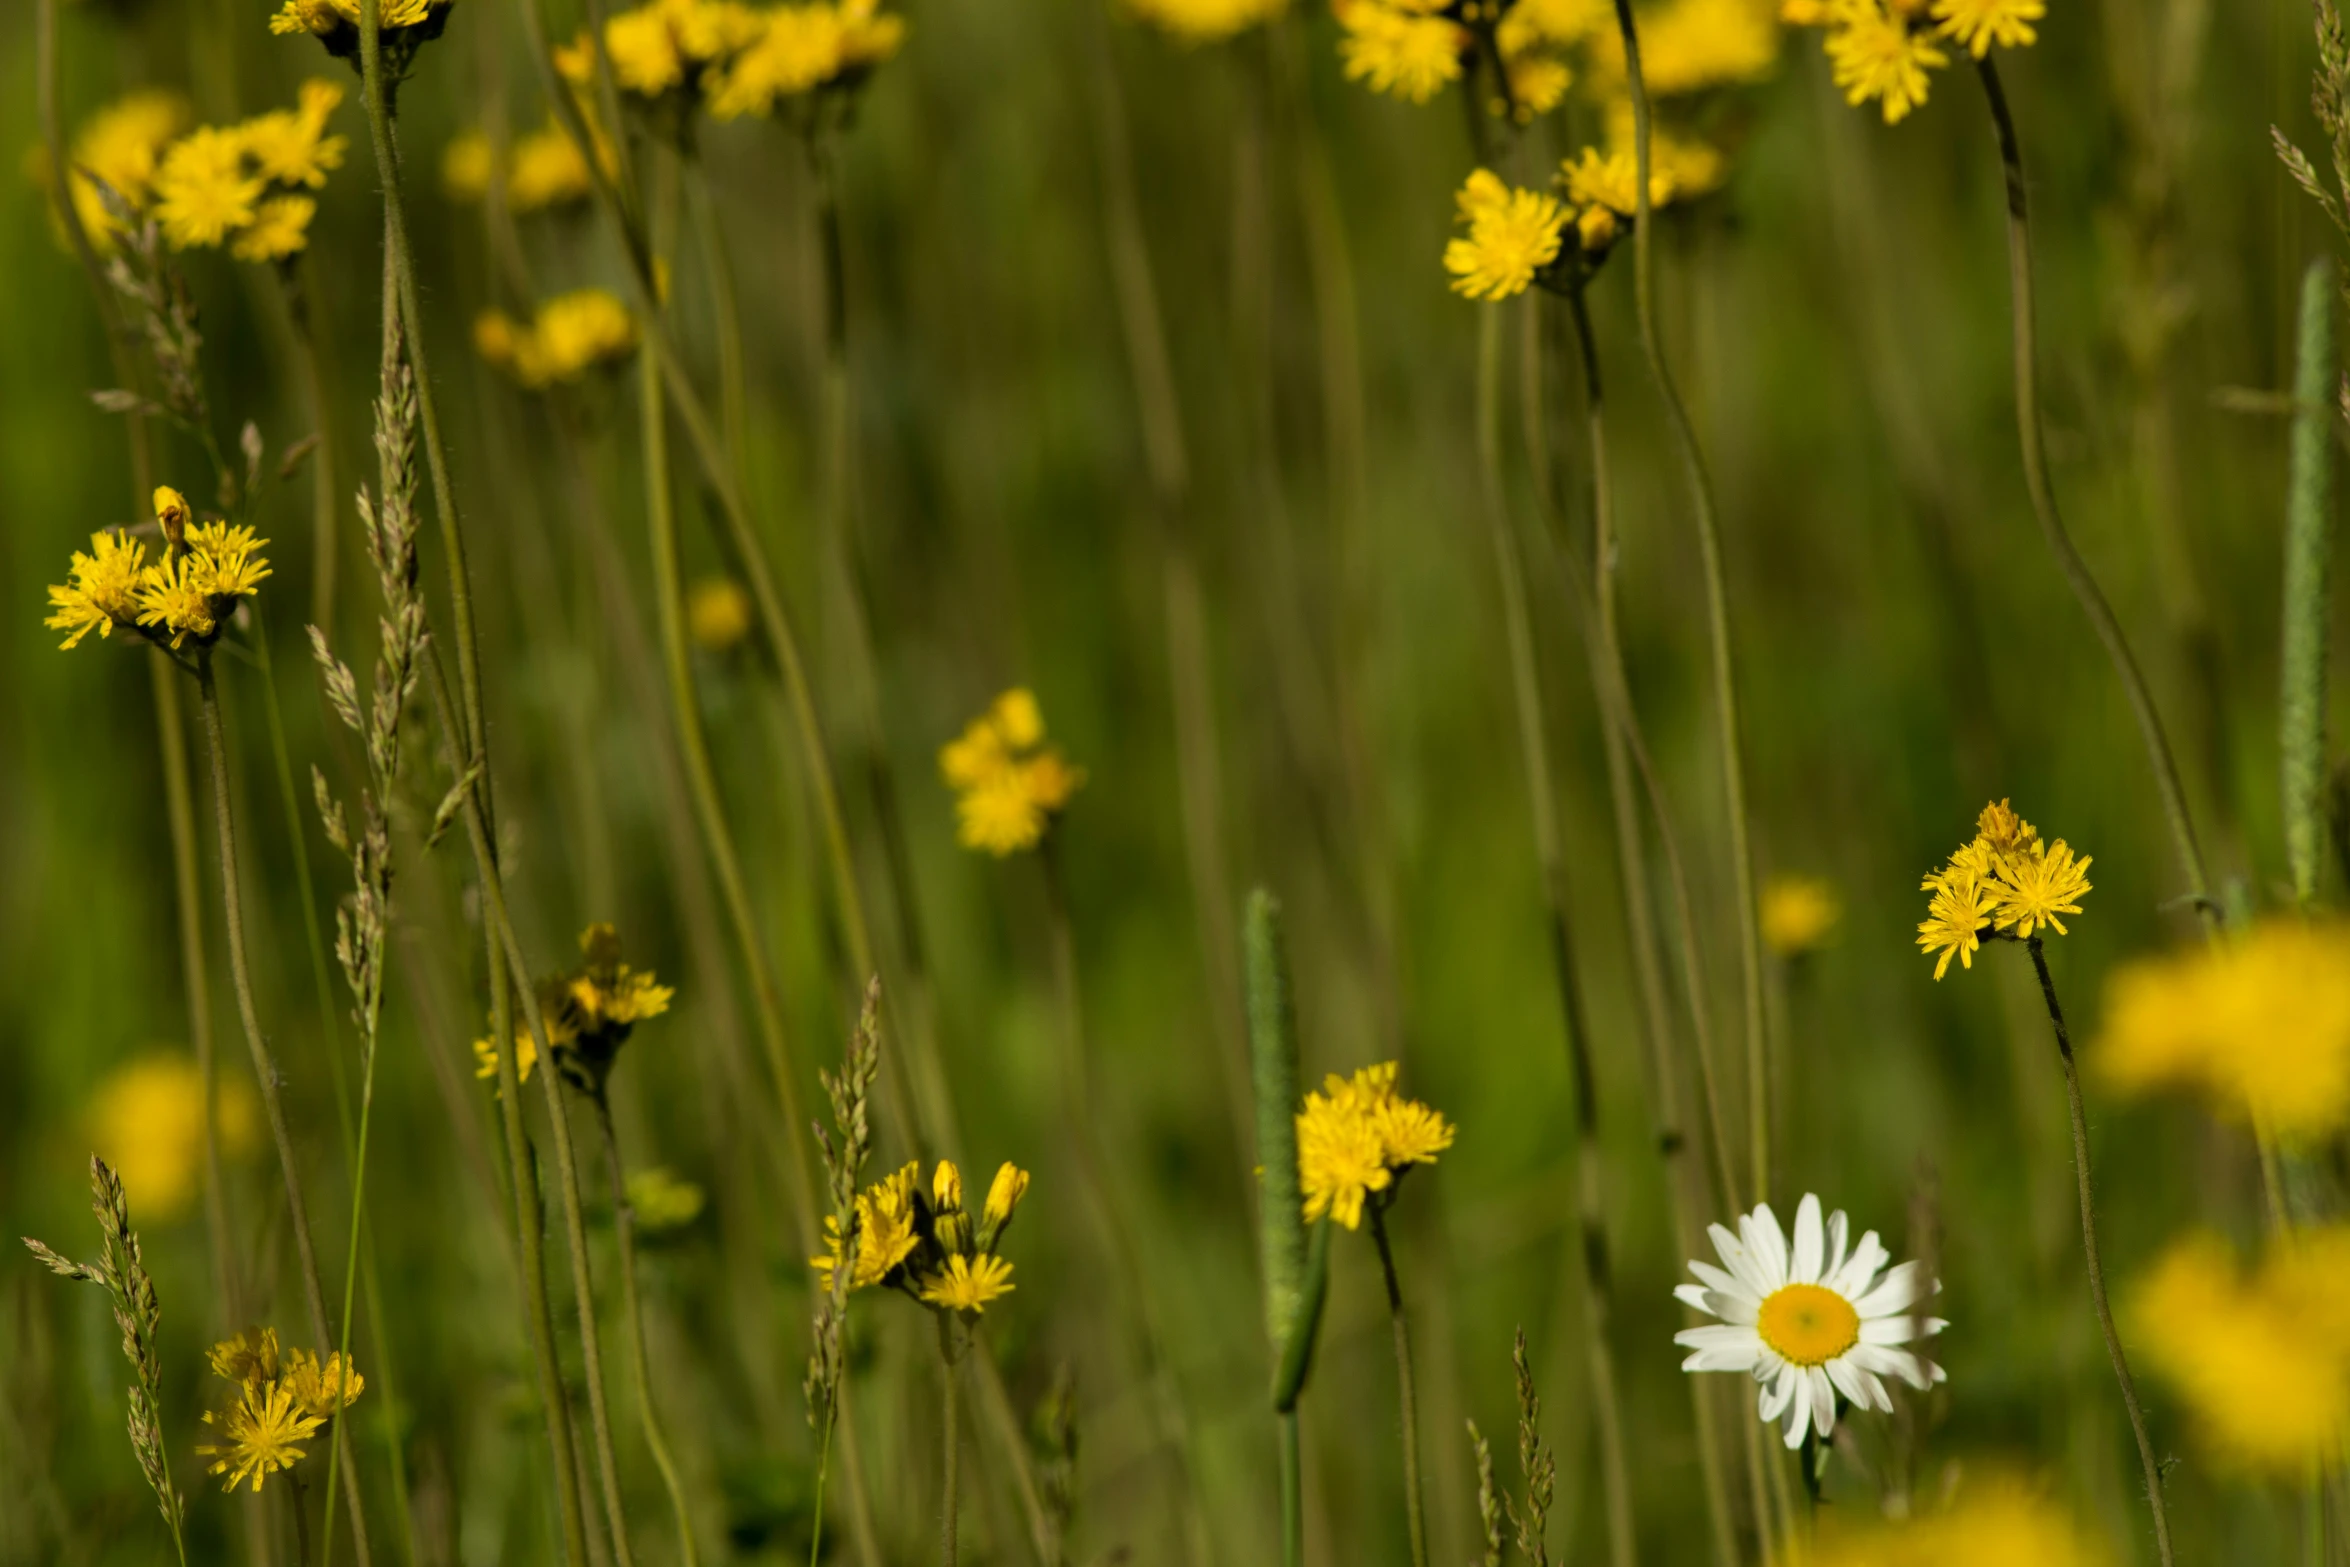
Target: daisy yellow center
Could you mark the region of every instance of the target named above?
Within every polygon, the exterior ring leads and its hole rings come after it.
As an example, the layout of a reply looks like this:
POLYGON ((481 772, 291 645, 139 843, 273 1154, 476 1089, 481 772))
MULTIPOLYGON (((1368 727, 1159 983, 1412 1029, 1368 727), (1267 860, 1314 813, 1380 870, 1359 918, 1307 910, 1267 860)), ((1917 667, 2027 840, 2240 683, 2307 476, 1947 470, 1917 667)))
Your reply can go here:
POLYGON ((1820 1366, 1851 1349, 1859 1340, 1860 1321, 1854 1306, 1839 1293, 1819 1285, 1798 1283, 1781 1288, 1762 1302, 1757 1319, 1757 1332, 1765 1344, 1789 1363, 1802 1367, 1820 1366))

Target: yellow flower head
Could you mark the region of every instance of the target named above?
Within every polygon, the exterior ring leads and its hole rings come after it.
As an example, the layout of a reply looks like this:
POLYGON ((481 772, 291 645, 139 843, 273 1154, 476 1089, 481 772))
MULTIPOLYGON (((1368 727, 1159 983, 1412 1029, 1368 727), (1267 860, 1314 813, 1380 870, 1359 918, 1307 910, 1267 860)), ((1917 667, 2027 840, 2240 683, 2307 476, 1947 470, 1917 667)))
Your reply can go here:
POLYGON ((749 592, 731 577, 713 576, 696 581, 688 593, 686 620, 694 642, 712 653, 723 653, 739 645, 750 634, 753 623, 753 606, 749 592))
POLYGON ((1996 879, 1990 884, 1994 925, 2020 939, 2031 937, 2040 926, 2052 927, 2060 934, 2068 933, 2058 914, 2080 914, 2079 897, 2092 889, 2086 875, 2091 857, 2076 857, 2062 839, 2049 843, 2033 842, 2028 850, 1999 855, 1996 879))
POLYGON ((257 1326, 244 1329, 229 1339, 215 1343, 207 1353, 208 1364, 215 1375, 242 1386, 265 1385, 277 1381, 282 1374, 283 1362, 278 1335, 273 1327, 257 1326))
POLYGON ((1833 886, 1821 878, 1790 874, 1774 875, 1764 886, 1760 900, 1759 921, 1764 942, 1781 957, 1793 957, 1816 950, 1827 942, 1842 917, 1841 903, 1833 886))
POLYGON ((951 1161, 941 1160, 934 1171, 932 1197, 934 1209, 941 1213, 961 1210, 963 1202, 962 1178, 958 1167, 951 1161))
MULTIPOLYGON (((850 1288, 861 1289, 877 1284, 911 1255, 922 1238, 916 1226, 918 1216, 915 1194, 919 1163, 910 1163, 857 1197, 855 1256, 850 1275, 850 1288)), ((810 1260, 819 1274, 820 1288, 830 1290, 834 1271, 840 1261, 841 1239, 837 1217, 826 1221, 828 1254, 810 1260)))
POLYGON ((1976 836, 1951 855, 1942 868, 1925 876, 1920 887, 1931 895, 1927 920, 1919 925, 1918 945, 1939 957, 1935 977, 1941 979, 1954 955, 1968 968, 1983 936, 1995 933, 2018 940, 2035 939, 2042 927, 2068 933, 2059 916, 2080 914, 2079 898, 2092 889, 2086 874, 2092 858, 2076 856, 2062 839, 2049 843, 2003 799, 1986 806, 1979 815, 1976 836))
MULTIPOLYGON (((511 162, 507 177, 507 204, 517 216, 586 201, 594 192, 594 176, 586 156, 562 125, 553 122, 516 140, 510 150, 511 162)), ((600 127, 589 121, 591 132, 598 144, 598 157, 609 172, 616 159, 600 127)))
POLYGON ((147 572, 144 545, 119 530, 92 535, 92 553, 73 552, 67 585, 51 585, 47 591, 53 612, 44 623, 48 628, 70 633, 60 646, 72 649, 93 629, 106 638, 116 628, 135 629, 139 620, 138 589, 147 572))
POLYGON ((659 984, 652 973, 636 971, 620 960, 620 942, 616 928, 607 922, 589 926, 580 939, 584 962, 582 971, 568 981, 568 998, 575 1015, 575 1028, 580 1034, 626 1028, 667 1011, 674 996, 674 988, 659 984))
MULTIPOLYGON (((1775 0, 1671 0, 1646 11, 1640 23, 1640 50, 1644 83, 1655 98, 1673 98, 1762 81, 1774 71, 1779 56, 1779 28, 1775 0)), ((1603 82, 1620 91, 1626 75, 1620 34, 1611 24, 1594 35, 1594 67, 1603 82)))
POLYGON ((2176 1389, 2219 1458, 2232 1466, 2295 1480, 2340 1457, 2343 1426, 2350 1418, 2350 1230, 2338 1226, 2306 1231, 2278 1240, 2258 1272, 2244 1276, 2225 1242, 2208 1234, 2179 1242, 2139 1284, 2127 1304, 2133 1341, 2142 1346, 2153 1371, 2176 1389))
POLYGON ((1023 687, 1006 691, 939 753, 942 776, 957 793, 958 837, 963 846, 1003 857, 1035 847, 1084 781, 1084 772, 1069 765, 1057 750, 1047 745, 1043 720, 1034 695, 1023 687))
POLYGON ((1030 1174, 1007 1162, 1000 1165, 991 1183, 984 1208, 984 1221, 993 1229, 999 1230, 1010 1221, 1030 1184, 1030 1174))
POLYGON ((1414 1163, 1430 1163, 1453 1142, 1455 1128, 1431 1107, 1398 1095, 1394 1062, 1360 1069, 1350 1080, 1329 1075, 1321 1092, 1309 1092, 1296 1121, 1305 1218, 1311 1223, 1327 1213, 1351 1230, 1359 1227, 1366 1198, 1389 1189, 1400 1172, 1414 1163))
POLYGON ((1905 18, 1882 9, 1874 0, 1864 0, 1841 11, 1825 43, 1836 83, 1854 107, 1878 100, 1885 124, 1896 124, 1925 101, 1929 88, 1927 70, 1947 65, 1948 57, 1932 43, 1930 34, 1913 33, 1905 18))
MULTIPOLYGON (((177 93, 152 89, 133 92, 99 110, 79 129, 68 152, 69 184, 76 214, 91 243, 102 252, 112 249, 118 226, 99 195, 95 181, 103 181, 135 211, 145 208, 152 195, 154 178, 163 150, 185 130, 193 117, 187 100, 177 93)), ((34 165, 45 188, 50 183, 50 166, 45 156, 34 165)))
POLYGON ((345 136, 325 134, 328 119, 344 98, 344 89, 328 79, 312 78, 302 84, 297 109, 270 111, 235 128, 258 173, 269 182, 286 187, 322 188, 330 171, 341 166, 348 145, 345 136))
POLYGON ((316 202, 308 196, 286 195, 264 199, 258 206, 253 222, 231 241, 231 253, 238 259, 255 262, 275 262, 297 254, 307 247, 307 231, 316 211, 316 202))
POLYGON ((1969 1480, 1940 1510, 1904 1519, 1847 1517, 1854 1509, 1825 1512, 1816 1540, 1796 1542, 1788 1558, 1794 1567, 1977 1567, 1998 1562, 2020 1567, 2103 1567, 2108 1558, 2059 1506, 2038 1489, 2014 1479, 1996 1476, 1986 1480, 1969 1480))
MULTIPOLYGON (((201 1185, 205 1127, 204 1080, 193 1059, 172 1051, 137 1058, 114 1070, 98 1086, 86 1116, 91 1147, 105 1158, 122 1180, 133 1212, 143 1225, 169 1223, 190 1211, 201 1185)), ((217 1144, 224 1158, 242 1161, 256 1146, 258 1119, 255 1094, 242 1077, 225 1077, 215 1085, 213 1122, 217 1144)))
POLYGON ((169 243, 177 249, 218 247, 231 232, 252 222, 266 183, 248 168, 243 134, 237 130, 206 126, 189 133, 166 149, 155 177, 156 216, 169 243))
MULTIPOLYGON (((356 48, 356 33, 361 21, 360 0, 285 0, 269 21, 272 34, 308 34, 327 42, 331 53, 356 48)), ((379 0, 379 26, 387 33, 419 26, 433 19, 432 13, 445 9, 452 0, 379 0)))
POLYGON ((1203 45, 1225 41, 1263 23, 1278 19, 1286 9, 1287 0, 1127 0, 1128 9, 1138 18, 1160 28, 1185 45, 1203 45))
POLYGON ((1968 49, 1975 59, 1982 59, 1994 44, 2007 49, 2033 45, 2038 37, 2031 24, 2045 17, 2045 0, 1934 0, 1930 14, 1939 24, 1937 32, 1968 49))
POLYGON ((329 1353, 322 1362, 319 1356, 306 1349, 293 1349, 286 1356, 285 1381, 292 1391, 295 1404, 303 1413, 323 1421, 348 1408, 365 1390, 365 1378, 338 1353, 329 1353))
POLYGON ((1983 932, 1991 926, 1991 901, 1980 876, 1970 871, 1954 871, 1939 878, 1930 878, 1926 888, 1932 892, 1927 919, 1918 926, 1918 944, 1930 955, 1939 955, 1934 978, 1942 979, 1954 955, 1969 969, 1983 932))
POLYGON ((981 1313, 989 1302, 1016 1288, 1009 1281, 1013 1266, 994 1256, 984 1254, 969 1258, 959 1255, 949 1258, 944 1270, 924 1281, 920 1290, 921 1301, 944 1310, 981 1313))
POLYGON ((1986 847, 1996 852, 2008 852, 2027 848, 2039 841, 2040 835, 2035 827, 2015 812, 2007 798, 1985 805, 1978 817, 1976 838, 1986 847))
POLYGON ((1417 104, 1425 104, 1463 74, 1463 58, 1473 45, 1472 35, 1454 22, 1408 5, 1391 5, 1382 0, 1347 0, 1334 8, 1343 32, 1339 47, 1346 79, 1363 81, 1373 90, 1417 104))
POLYGON ((1532 191, 1511 189, 1488 169, 1475 170, 1455 198, 1459 215, 1468 225, 1468 235, 1450 240, 1443 259, 1446 269, 1454 274, 1452 289, 1471 298, 1499 301, 1524 292, 1540 271, 1558 257, 1566 214, 1557 199, 1532 191))
POLYGON ((903 43, 904 18, 882 13, 865 0, 844 0, 839 4, 785 4, 756 13, 737 54, 715 70, 709 91, 711 113, 720 120, 773 113, 777 103, 831 85, 852 83, 893 56, 903 43))
POLYGON ((475 346, 484 359, 528 389, 539 390, 581 379, 592 369, 632 353, 637 343, 637 324, 625 305, 608 291, 590 288, 559 295, 542 303, 527 328, 498 311, 485 312, 475 320, 475 346))
POLYGON ((496 165, 495 152, 486 134, 476 127, 461 132, 443 147, 440 166, 442 192, 451 200, 466 204, 477 203, 486 197, 496 165))
POLYGON ((636 1232, 641 1236, 656 1236, 685 1228, 698 1219, 706 1205, 706 1193, 697 1185, 681 1178, 665 1166, 653 1166, 630 1173, 625 1188, 636 1232))
POLYGON ((2350 924, 2279 919, 2262 923, 2240 939, 2122 968, 2107 983, 2103 1031, 2091 1055, 2108 1082, 2127 1093, 2181 1087, 2201 1093, 2225 1114, 2245 1119, 2287 1143, 2319 1141, 2350 1125, 2350 924))
POLYGON ((307 1413, 298 1405, 293 1388, 283 1380, 248 1386, 226 1410, 205 1412, 201 1419, 219 1434, 219 1442, 198 1445, 197 1452, 216 1459, 209 1472, 228 1476, 224 1490, 233 1491, 249 1478, 253 1492, 259 1492, 268 1474, 289 1469, 306 1455, 296 1444, 306 1440, 324 1424, 321 1418, 307 1413))

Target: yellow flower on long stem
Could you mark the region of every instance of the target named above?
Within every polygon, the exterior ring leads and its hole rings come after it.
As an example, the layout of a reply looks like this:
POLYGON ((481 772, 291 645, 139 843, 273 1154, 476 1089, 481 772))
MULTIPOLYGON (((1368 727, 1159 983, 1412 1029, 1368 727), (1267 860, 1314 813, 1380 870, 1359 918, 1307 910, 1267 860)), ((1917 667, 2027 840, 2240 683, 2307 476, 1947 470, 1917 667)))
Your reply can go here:
POLYGON ((1398 1177, 1413 1164, 1430 1163, 1454 1142, 1455 1128, 1435 1109, 1396 1092, 1397 1065, 1391 1062, 1364 1068, 1347 1078, 1329 1075, 1321 1092, 1309 1092, 1296 1119, 1300 1179, 1305 1219, 1311 1222, 1327 1214, 1349 1229, 1359 1228, 1366 1203, 1391 1188, 1398 1177))
POLYGON ((166 239, 177 249, 216 247, 232 232, 251 224, 267 183, 247 167, 245 143, 241 131, 209 126, 197 129, 167 148, 155 178, 156 215, 166 239))
POLYGON ((2092 858, 2076 855, 2062 839, 2044 842, 2037 829, 2002 799, 1986 806, 1978 816, 1976 835, 1952 854, 1942 868, 1926 875, 1920 887, 1931 895, 1927 919, 1918 926, 1920 948, 1938 957, 1935 978, 1942 979, 1954 955, 1968 968, 1984 937, 1994 935, 2020 941, 2036 941, 2042 928, 2069 933, 2060 916, 2081 913, 2079 899, 2092 889, 2086 874, 2092 858))
POLYGON ((257 1494, 270 1474, 289 1469, 305 1456, 306 1450, 298 1445, 319 1430, 325 1421, 299 1408, 292 1387, 283 1381, 247 1386, 236 1401, 223 1411, 206 1411, 201 1418, 221 1435, 218 1443, 198 1445, 198 1453, 215 1459, 208 1472, 228 1476, 224 1490, 232 1492, 248 1479, 257 1494))
POLYGON ((1455 199, 1460 218, 1470 226, 1467 235, 1450 240, 1443 258, 1446 269, 1455 275, 1451 288, 1471 298, 1498 301, 1522 293, 1559 254, 1566 212, 1557 199, 1534 191, 1512 189, 1487 169, 1474 170, 1455 199))
POLYGON ((1343 32, 1340 47, 1345 78, 1364 81, 1373 91, 1392 95, 1416 104, 1425 104, 1463 75, 1463 59, 1474 43, 1468 31, 1444 17, 1409 5, 1390 5, 1381 0, 1348 0, 1335 10, 1343 32))
POLYGON ((1927 99, 1929 87, 1927 70, 1947 65, 1949 58, 1923 33, 1913 33, 1905 19, 1888 13, 1870 0, 1846 10, 1825 41, 1836 84, 1854 107, 1879 101, 1885 124, 1896 124, 1927 99))

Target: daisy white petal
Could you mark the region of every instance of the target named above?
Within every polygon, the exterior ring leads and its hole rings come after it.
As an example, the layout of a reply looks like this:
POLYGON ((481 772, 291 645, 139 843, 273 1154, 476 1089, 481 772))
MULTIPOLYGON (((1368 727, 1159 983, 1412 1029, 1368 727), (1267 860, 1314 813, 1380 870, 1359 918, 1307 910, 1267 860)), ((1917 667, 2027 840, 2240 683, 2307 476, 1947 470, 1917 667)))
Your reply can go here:
POLYGON ((1743 1241, 1735 1237, 1719 1223, 1709 1225, 1708 1233, 1725 1266, 1736 1280, 1758 1296, 1768 1293, 1774 1286, 1761 1269, 1743 1241))
POLYGON ((1821 1205, 1816 1195, 1807 1193, 1800 1201, 1794 1228, 1794 1239, 1790 1276, 1791 1282, 1816 1283, 1821 1279, 1825 1248, 1821 1205))
POLYGON ((1841 1272, 1846 1258, 1849 1229, 1848 1219, 1844 1210, 1837 1210, 1828 1217, 1826 1228, 1828 1259, 1821 1277, 1821 1282, 1832 1282, 1841 1272))
POLYGON ((1776 1422, 1785 1412, 1794 1396, 1799 1376, 1793 1368, 1782 1366, 1777 1376, 1766 1384, 1758 1401, 1760 1420, 1766 1425, 1776 1422))
POLYGON ((1712 1291, 1757 1302, 1760 1296, 1746 1284, 1730 1273, 1702 1261, 1692 1261, 1689 1265, 1691 1271, 1712 1291))
POLYGON ((1774 1290, 1789 1282, 1789 1254, 1785 1232, 1768 1202, 1758 1204, 1752 1213, 1741 1217, 1740 1228, 1750 1254, 1754 1257, 1769 1288, 1774 1290))
POLYGON ((1863 1234, 1838 1274, 1826 1282, 1849 1298, 1856 1298, 1866 1293, 1890 1257, 1875 1231, 1871 1230, 1863 1234))
POLYGON ((1902 1263, 1889 1270, 1875 1287, 1853 1302, 1856 1309, 1863 1318, 1875 1318, 1901 1313, 1931 1292, 1931 1282, 1916 1261, 1902 1263))

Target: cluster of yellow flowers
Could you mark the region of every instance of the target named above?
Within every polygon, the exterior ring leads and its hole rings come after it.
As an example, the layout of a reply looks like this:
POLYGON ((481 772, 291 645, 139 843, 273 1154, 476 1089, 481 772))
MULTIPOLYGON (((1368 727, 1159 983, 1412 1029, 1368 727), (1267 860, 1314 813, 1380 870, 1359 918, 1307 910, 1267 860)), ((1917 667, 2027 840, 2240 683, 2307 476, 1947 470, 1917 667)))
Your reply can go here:
POLYGON ((526 388, 540 391, 557 384, 577 381, 593 368, 626 357, 637 345, 637 324, 626 306, 608 291, 588 287, 542 301, 527 324, 496 310, 483 311, 474 322, 474 343, 482 358, 526 388))
MULTIPOLYGON (((190 1211, 200 1185, 207 1115, 203 1074, 192 1057, 174 1050, 139 1056, 110 1072, 94 1093, 86 1117, 91 1147, 115 1169, 133 1208, 146 1223, 167 1223, 190 1211)), ((257 1145, 259 1123, 257 1098, 248 1081, 224 1075, 214 1088, 211 1120, 218 1149, 225 1160, 243 1160, 257 1145)))
POLYGON ((1455 1128, 1434 1108, 1396 1092, 1397 1064, 1390 1062, 1359 1069, 1350 1079, 1329 1075, 1321 1092, 1309 1092, 1295 1121, 1305 1218, 1312 1223, 1327 1214, 1349 1229, 1359 1229, 1366 1201, 1383 1206, 1396 1183, 1412 1165, 1430 1163, 1454 1141, 1455 1128))
POLYGON ((1941 979, 1954 955, 1967 967, 1987 934, 2025 941, 2045 926, 2067 934, 2060 916, 2080 913, 2078 899, 2092 889, 2085 873, 2093 860, 2075 856, 2063 839, 2047 842, 2003 800, 1987 805, 1979 815, 1976 836, 1951 855, 1944 867, 1925 876, 1920 889, 1931 894, 1928 918, 1918 926, 1918 946, 1939 957, 1934 977, 1941 979))
MULTIPOLYGON (((606 18, 602 41, 616 87, 640 101, 664 100, 686 106, 703 102, 718 119, 771 114, 778 104, 826 87, 852 86, 897 53, 904 36, 904 18, 879 12, 878 0, 862 0, 756 7, 730 0, 649 0, 644 4, 606 18)), ((555 54, 558 70, 575 90, 586 93, 594 83, 597 40, 585 30, 555 54)))
POLYGON ((942 775, 956 792, 959 840, 966 847, 1003 857, 1035 847, 1084 780, 1084 772, 1067 764, 1057 749, 1045 744, 1045 728, 1035 696, 1024 687, 1008 690, 939 753, 942 775))
POLYGON ((1826 29, 1824 44, 1837 83, 1853 106, 1879 102, 1885 124, 1897 123, 1928 98, 1929 72, 1950 63, 1939 41, 1953 42, 1981 61, 1992 47, 2021 48, 2037 42, 2033 24, 2045 16, 2045 0, 1785 0, 1781 16, 1789 23, 1826 29))
POLYGON ((2125 1092, 2185 1087, 2205 1095, 2225 1114, 2244 1119, 2286 1142, 2314 1142, 2350 1126, 2350 924, 2279 917, 2216 945, 2126 966, 2109 979, 2095 1061, 2106 1082, 2125 1092))
POLYGON ((256 1493, 270 1474, 289 1469, 306 1455, 302 1444, 362 1394, 366 1380, 336 1352, 322 1357, 302 1348, 281 1353, 275 1329, 251 1328, 213 1346, 208 1356, 212 1372, 235 1385, 238 1393, 227 1407, 201 1416, 220 1440, 197 1447, 199 1453, 215 1459, 209 1472, 228 1476, 225 1489, 231 1492, 248 1480, 256 1493))
MULTIPOLYGON (((1627 150, 1603 156, 1596 147, 1585 147, 1579 157, 1564 163, 1556 180, 1557 195, 1512 187, 1486 168, 1474 171, 1456 195, 1457 215, 1468 231, 1449 242, 1443 258, 1455 291, 1475 299, 1497 301, 1516 296, 1537 282, 1581 275, 1575 271, 1603 257, 1636 213, 1638 184, 1634 156, 1627 150), (1577 248, 1565 253, 1564 235, 1571 222, 1577 248)), ((1651 168, 1650 206, 1660 209, 1673 199, 1676 184, 1662 168, 1651 168)))
POLYGON ((1824 1509, 1816 1537, 1791 1540, 1787 1559, 1791 1567, 1978 1567, 1991 1562, 2033 1567, 2100 1567, 2108 1558, 2059 1506, 2037 1489, 2013 1478, 1994 1477, 1964 1484, 1944 1508, 1921 1516, 1848 1522, 1849 1509, 1824 1509))
POLYGON ((2225 1240, 2204 1234, 2181 1241, 2138 1283, 2130 1303, 2131 1328, 2152 1366, 2192 1410, 2216 1456, 2235 1466, 2294 1480, 2341 1460, 2343 1432, 2350 1427, 2350 1227, 2306 1229, 2277 1240, 2255 1274, 2245 1275, 2225 1240))
MULTIPOLYGON (((362 0, 285 0, 270 21, 270 32, 283 35, 305 34, 319 39, 331 54, 345 58, 357 57, 362 0)), ((394 55, 395 74, 415 47, 437 36, 445 25, 452 0, 379 0, 379 25, 384 45, 394 55)))
MULTIPOLYGON (((535 988, 558 1068, 567 1079, 589 1092, 599 1091, 620 1049, 637 1023, 666 1012, 675 996, 674 988, 660 984, 653 973, 637 971, 621 960, 619 935, 610 923, 592 924, 579 938, 584 960, 577 970, 540 980, 535 988)), ((526 1082, 538 1059, 537 1043, 525 1025, 517 1022, 515 1043, 518 1078, 526 1082)), ((495 1078, 498 1068, 498 1050, 490 1038, 474 1041, 478 1078, 495 1078)))
POLYGON ((1766 945, 1781 958, 1797 958, 1825 945, 1843 916, 1842 903, 1833 885, 1821 878, 1796 874, 1774 875, 1764 886, 1759 901, 1759 930, 1766 945))
MULTIPOLYGON (((440 173, 444 193, 458 202, 477 203, 485 199, 494 175, 502 175, 507 209, 517 216, 579 204, 594 194, 593 174, 587 156, 565 128, 551 115, 543 127, 513 139, 501 163, 487 135, 477 128, 460 133, 443 151, 440 173)), ((591 118, 588 122, 596 147, 597 161, 609 176, 616 171, 616 156, 608 138, 591 118)))
POLYGON ((251 528, 215 522, 193 525, 189 505, 179 491, 163 485, 154 492, 153 503, 166 540, 161 558, 149 562, 145 543, 118 529, 93 535, 91 553, 73 552, 68 584, 48 588, 52 613, 44 624, 69 633, 61 647, 73 648, 93 629, 105 638, 118 628, 179 648, 192 638, 199 646, 210 643, 241 597, 254 595, 271 568, 258 552, 268 541, 256 538, 251 528))
MULTIPOLYGON (((992 1181, 981 1213, 976 1219, 965 1209, 962 1176, 953 1162, 941 1160, 926 1194, 918 1185, 919 1163, 909 1163, 857 1197, 848 1285, 852 1291, 878 1285, 894 1288, 941 1312, 981 1313, 988 1303, 1011 1291, 1012 1265, 996 1254, 1000 1239, 1029 1187, 1030 1174, 1009 1163, 1002 1164, 992 1181)), ((843 1265, 844 1241, 837 1216, 826 1218, 827 1252, 811 1260, 823 1290, 831 1290, 836 1269, 843 1265)))
POLYGON ((174 249, 229 247, 239 259, 257 262, 281 261, 303 251, 317 204, 311 195, 345 159, 346 137, 327 134, 327 122, 346 94, 332 81, 314 78, 303 83, 296 108, 271 111, 233 125, 190 128, 186 100, 171 92, 137 91, 100 110, 78 132, 71 150, 71 198, 82 227, 99 250, 112 249, 120 227, 98 192, 100 180, 135 214, 151 214, 174 249))

